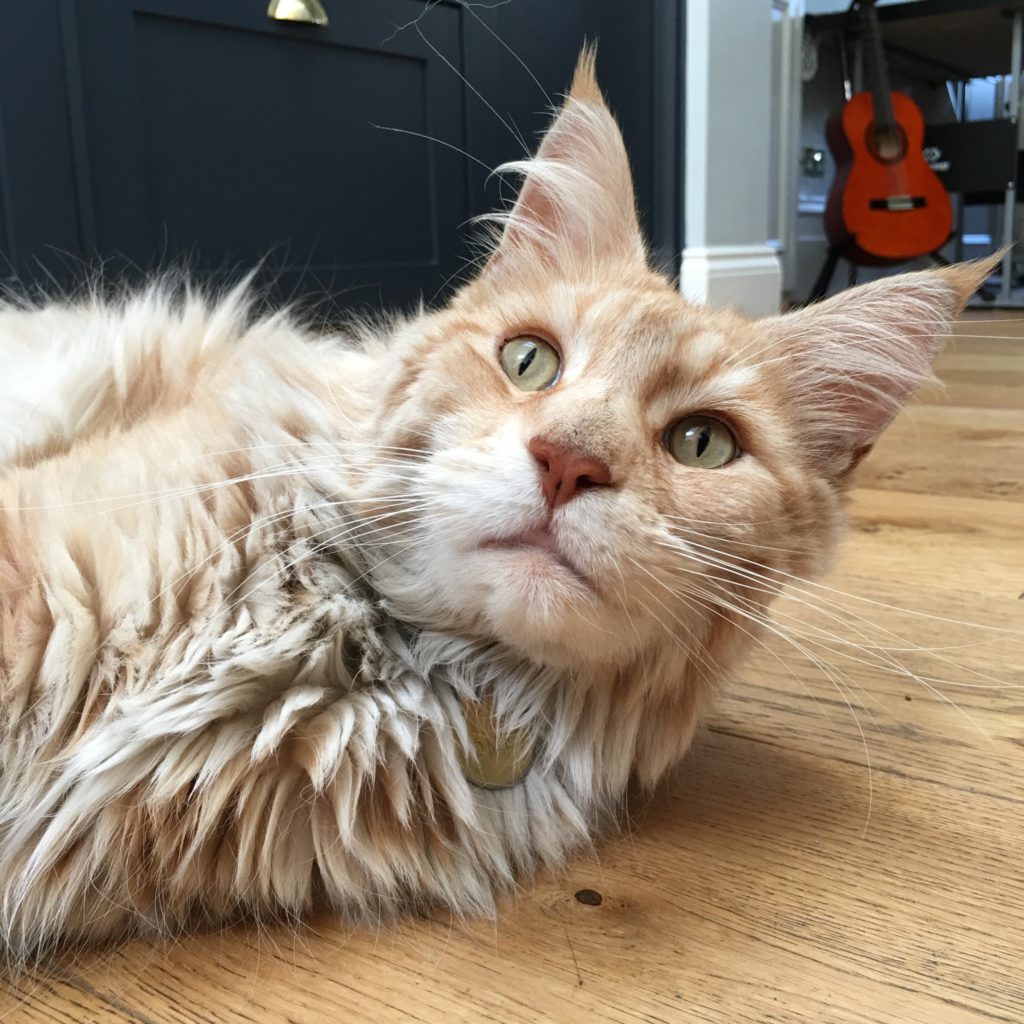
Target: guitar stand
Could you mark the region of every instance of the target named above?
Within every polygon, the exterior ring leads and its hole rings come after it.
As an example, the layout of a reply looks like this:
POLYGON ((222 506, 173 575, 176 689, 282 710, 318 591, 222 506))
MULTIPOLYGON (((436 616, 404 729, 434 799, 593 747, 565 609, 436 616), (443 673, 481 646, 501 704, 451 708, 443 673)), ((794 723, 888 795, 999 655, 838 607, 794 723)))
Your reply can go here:
MULTIPOLYGON (((839 261, 843 256, 843 246, 829 246, 825 260, 806 300, 802 305, 806 306, 818 301, 825 297, 827 293, 839 261)), ((938 266, 949 266, 950 262, 937 251, 926 254, 938 266)), ((855 283, 855 277, 858 264, 850 260, 851 284, 855 283)), ((984 293, 985 289, 979 289, 979 293, 988 298, 984 293)))

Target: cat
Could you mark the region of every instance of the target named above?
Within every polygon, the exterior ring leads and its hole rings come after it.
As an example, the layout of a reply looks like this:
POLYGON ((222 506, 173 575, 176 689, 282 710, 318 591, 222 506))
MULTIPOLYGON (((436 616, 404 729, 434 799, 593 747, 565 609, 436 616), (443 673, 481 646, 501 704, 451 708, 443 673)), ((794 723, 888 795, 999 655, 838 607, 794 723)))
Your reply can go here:
POLYGON ((740 663, 784 577, 824 571, 841 535, 850 472, 929 371, 950 323, 987 274, 986 264, 919 272, 868 284, 806 309, 758 320, 692 305, 648 262, 622 138, 595 80, 593 52, 583 51, 569 92, 533 158, 510 166, 523 181, 480 270, 443 308, 319 338, 285 314, 254 316, 244 285, 218 300, 164 281, 117 300, 7 304, 0 313, 0 927, 6 957, 19 961, 70 944, 329 908, 358 921, 441 905, 461 915, 489 914, 516 880, 587 847, 620 810, 630 780, 651 787, 685 755, 706 704, 740 663))

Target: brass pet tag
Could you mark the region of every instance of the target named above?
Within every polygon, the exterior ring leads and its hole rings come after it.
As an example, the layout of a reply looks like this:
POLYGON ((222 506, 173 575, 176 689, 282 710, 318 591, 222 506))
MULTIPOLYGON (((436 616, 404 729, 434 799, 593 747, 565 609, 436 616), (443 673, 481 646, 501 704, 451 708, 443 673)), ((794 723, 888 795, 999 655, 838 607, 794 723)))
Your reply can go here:
POLYGON ((488 697, 476 702, 463 699, 462 704, 468 732, 475 752, 462 756, 462 769, 467 780, 476 787, 492 790, 510 788, 522 782, 532 766, 534 759, 534 751, 527 742, 521 730, 514 730, 498 738, 492 700, 488 697))

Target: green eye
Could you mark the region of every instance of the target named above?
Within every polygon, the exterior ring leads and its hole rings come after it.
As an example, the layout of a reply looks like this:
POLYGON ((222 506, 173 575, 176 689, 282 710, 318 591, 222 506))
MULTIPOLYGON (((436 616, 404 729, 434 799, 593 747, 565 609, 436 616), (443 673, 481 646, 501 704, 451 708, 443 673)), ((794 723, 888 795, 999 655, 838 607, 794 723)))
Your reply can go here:
POLYGON ((526 391, 538 391, 550 387, 558 378, 561 367, 559 354, 552 345, 540 338, 529 336, 521 336, 508 341, 501 347, 500 358, 503 369, 512 382, 520 389, 526 391))
POLYGON ((722 421, 709 416, 693 415, 679 420, 669 427, 665 434, 664 443, 667 450, 677 462, 687 467, 707 469, 719 468, 734 460, 741 452, 731 429, 722 421))

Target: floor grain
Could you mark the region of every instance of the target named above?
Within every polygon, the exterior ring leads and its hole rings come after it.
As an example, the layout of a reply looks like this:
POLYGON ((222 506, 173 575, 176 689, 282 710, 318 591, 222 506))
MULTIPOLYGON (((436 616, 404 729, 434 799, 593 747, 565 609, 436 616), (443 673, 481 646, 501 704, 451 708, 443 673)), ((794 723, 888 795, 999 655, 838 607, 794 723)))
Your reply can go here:
POLYGON ((385 931, 355 930, 323 918, 296 932, 237 930, 160 947, 142 943, 80 959, 56 976, 19 978, 0 987, 0 1020, 12 1022, 227 1022, 559 1021, 869 1024, 1019 1024, 1024 1018, 1024 504, 1024 320, 973 318, 939 364, 948 396, 928 395, 897 422, 863 467, 851 511, 852 531, 840 566, 823 587, 795 593, 778 607, 776 622, 798 632, 799 651, 776 638, 721 701, 683 769, 644 806, 634 807, 632 829, 572 864, 563 877, 538 879, 504 909, 498 924, 415 921, 385 931))

